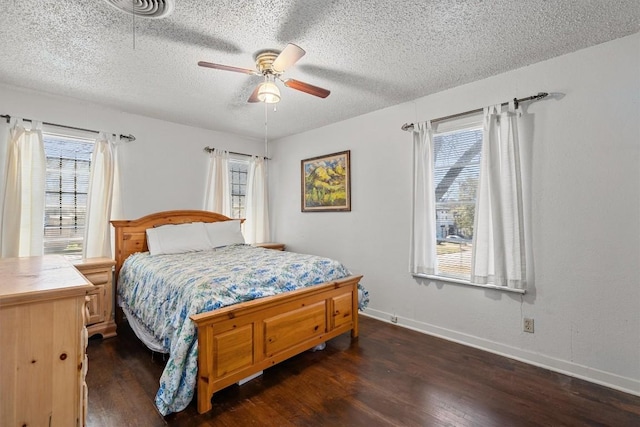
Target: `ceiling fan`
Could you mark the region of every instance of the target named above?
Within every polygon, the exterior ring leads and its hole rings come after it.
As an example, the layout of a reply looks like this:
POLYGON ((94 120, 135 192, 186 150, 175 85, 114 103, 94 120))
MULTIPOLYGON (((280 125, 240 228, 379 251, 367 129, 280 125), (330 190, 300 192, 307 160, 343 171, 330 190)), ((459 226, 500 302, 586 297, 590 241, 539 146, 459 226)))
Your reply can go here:
POLYGON ((270 103, 276 103, 280 101, 280 93, 278 88, 275 83, 275 80, 279 80, 287 87, 322 98, 326 98, 330 94, 329 90, 303 82, 298 80, 290 79, 283 80, 281 77, 283 73, 297 62, 306 52, 301 48, 294 44, 290 43, 281 51, 270 49, 259 51, 254 57, 256 64, 256 70, 236 67, 202 61, 198 62, 198 66, 222 70, 237 72, 252 75, 264 76, 264 82, 260 83, 254 90, 248 100, 251 103, 261 102, 270 103))

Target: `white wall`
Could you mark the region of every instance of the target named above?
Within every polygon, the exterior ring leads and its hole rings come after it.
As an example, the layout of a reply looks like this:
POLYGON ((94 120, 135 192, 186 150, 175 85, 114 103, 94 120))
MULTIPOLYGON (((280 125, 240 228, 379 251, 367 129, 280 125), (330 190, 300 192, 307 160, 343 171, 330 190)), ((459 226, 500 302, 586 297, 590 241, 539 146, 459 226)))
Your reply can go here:
POLYGON ((131 219, 162 210, 183 209, 202 209, 208 158, 202 149, 207 146, 250 154, 264 155, 263 145, 260 141, 229 134, 191 127, 122 112, 74 99, 44 94, 8 86, 0 85, 0 114, 4 114, 71 126, 122 134, 134 134, 136 141, 122 145, 120 152, 124 218, 131 219))
POLYGON ((330 256, 341 260, 355 273, 365 274, 363 283, 371 293, 371 303, 365 314, 387 320, 396 313, 400 324, 640 395, 640 54, 640 34, 635 35, 537 64, 281 140, 272 143, 270 170, 274 238, 292 250, 330 256), (411 195, 411 134, 400 130, 402 123, 426 120, 532 94, 541 91, 565 94, 530 104, 527 108, 535 122, 532 149, 532 236, 535 282, 524 296, 498 291, 413 279, 408 273, 411 195), (348 213, 300 213, 300 159, 351 149, 352 173, 352 211, 348 213), (522 317, 535 318, 535 334, 522 333, 522 317))

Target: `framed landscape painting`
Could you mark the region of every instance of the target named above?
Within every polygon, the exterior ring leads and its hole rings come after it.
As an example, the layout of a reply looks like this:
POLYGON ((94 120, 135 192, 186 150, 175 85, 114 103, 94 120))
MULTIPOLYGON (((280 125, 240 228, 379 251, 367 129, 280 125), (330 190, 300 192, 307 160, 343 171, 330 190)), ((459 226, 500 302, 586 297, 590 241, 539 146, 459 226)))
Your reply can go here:
POLYGON ((301 161, 301 208, 302 212, 337 211, 351 211, 350 170, 350 150, 306 159, 301 161))

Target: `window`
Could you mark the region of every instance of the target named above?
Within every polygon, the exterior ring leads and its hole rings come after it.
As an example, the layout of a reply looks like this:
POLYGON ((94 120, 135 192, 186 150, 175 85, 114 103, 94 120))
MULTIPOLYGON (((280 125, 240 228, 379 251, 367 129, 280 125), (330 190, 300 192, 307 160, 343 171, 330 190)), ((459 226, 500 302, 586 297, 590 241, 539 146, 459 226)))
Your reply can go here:
POLYGON ((522 163, 526 165, 529 159, 521 153, 522 138, 519 130, 522 114, 512 103, 482 108, 483 114, 466 114, 464 119, 439 124, 434 130, 432 120, 417 124, 413 132, 414 169, 410 269, 413 276, 524 293, 527 280, 528 251, 526 245, 528 201, 523 198, 523 187, 529 184, 522 173, 522 163))
POLYGON ((245 207, 247 179, 249 162, 236 159, 229 159, 229 168, 231 188, 231 194, 232 202, 231 206, 233 218, 245 218, 245 207))
POLYGON ((44 254, 56 253, 74 257, 82 255, 87 202, 87 195, 89 184, 91 158, 94 144, 93 140, 44 133, 43 137, 47 167, 46 169, 44 234, 44 254))
POLYGON ((438 275, 465 280, 470 280, 471 262, 477 188, 478 186, 483 133, 481 127, 469 127, 461 130, 435 134, 433 139, 434 159, 434 178, 436 210, 436 246, 438 275))

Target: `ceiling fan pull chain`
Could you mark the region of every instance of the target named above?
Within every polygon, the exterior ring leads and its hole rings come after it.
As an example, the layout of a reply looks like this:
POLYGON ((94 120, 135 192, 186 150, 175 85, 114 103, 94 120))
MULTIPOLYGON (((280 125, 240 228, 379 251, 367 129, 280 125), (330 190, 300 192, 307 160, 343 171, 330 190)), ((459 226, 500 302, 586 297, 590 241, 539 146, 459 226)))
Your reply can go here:
MULTIPOLYGON (((268 104, 264 102, 265 120, 265 157, 268 157, 268 104)), ((274 107, 275 109, 275 104, 274 107)))
POLYGON ((133 50, 137 49, 136 48, 136 44, 135 29, 135 21, 136 13, 135 4, 135 0, 131 0, 132 6, 132 32, 133 50))

